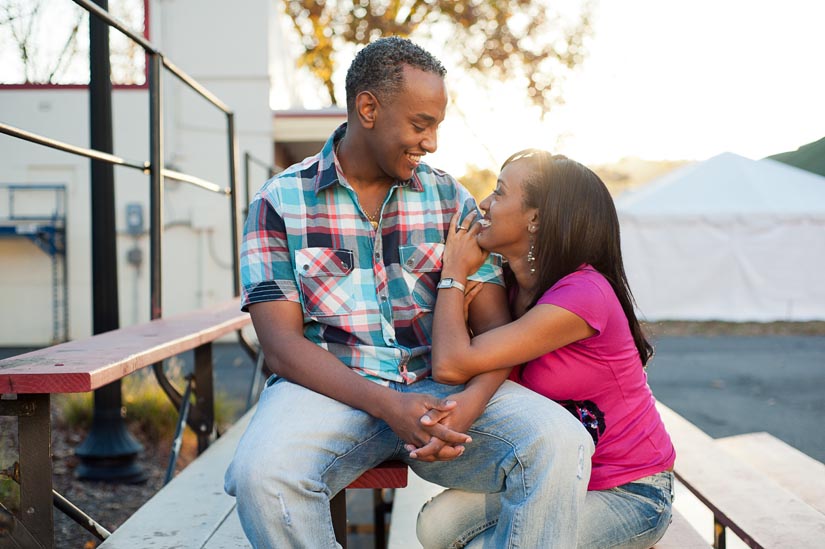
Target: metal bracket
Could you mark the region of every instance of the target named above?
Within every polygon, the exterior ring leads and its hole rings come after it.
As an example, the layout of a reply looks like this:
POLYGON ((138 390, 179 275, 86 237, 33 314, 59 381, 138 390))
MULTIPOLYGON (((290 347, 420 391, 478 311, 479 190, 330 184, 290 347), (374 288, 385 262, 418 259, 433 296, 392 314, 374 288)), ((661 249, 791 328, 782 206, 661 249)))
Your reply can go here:
POLYGON ((44 547, 26 527, 7 508, 0 503, 0 546, 5 547, 9 546, 12 547, 44 549, 44 547), (11 545, 6 545, 8 541, 11 545))
POLYGON ((5 416, 12 416, 23 417, 35 415, 36 410, 36 403, 29 400, 13 399, 0 399, 0 415, 5 416))

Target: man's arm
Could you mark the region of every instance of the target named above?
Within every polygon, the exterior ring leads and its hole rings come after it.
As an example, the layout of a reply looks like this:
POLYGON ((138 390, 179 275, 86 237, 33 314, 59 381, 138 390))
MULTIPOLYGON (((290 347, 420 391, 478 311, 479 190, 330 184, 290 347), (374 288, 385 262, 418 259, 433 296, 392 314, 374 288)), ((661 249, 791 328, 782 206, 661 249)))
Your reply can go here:
MULTIPOLYGON (((444 402, 426 395, 399 393, 369 380, 353 371, 330 353, 305 338, 303 332, 303 316, 300 304, 288 301, 270 301, 251 304, 249 308, 254 326, 263 350, 267 365, 277 375, 386 421, 393 431, 405 442, 420 446, 428 442, 434 434, 433 427, 420 424, 419 418, 431 409, 447 411, 456 405, 447 406, 444 402)), ((467 435, 439 427, 437 435, 450 444, 461 444, 470 440, 467 435)), ((461 449, 455 449, 456 456, 461 449)))

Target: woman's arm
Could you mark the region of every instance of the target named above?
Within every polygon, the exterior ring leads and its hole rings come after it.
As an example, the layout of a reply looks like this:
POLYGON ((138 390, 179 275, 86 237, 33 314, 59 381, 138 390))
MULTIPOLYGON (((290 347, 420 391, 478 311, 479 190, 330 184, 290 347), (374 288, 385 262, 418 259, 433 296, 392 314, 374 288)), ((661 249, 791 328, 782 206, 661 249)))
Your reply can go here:
POLYGON ((468 334, 463 323, 460 299, 439 297, 436 306, 433 341, 433 376, 436 381, 451 384, 460 384, 481 373, 510 367, 527 362, 566 345, 591 336, 596 332, 580 317, 565 309, 549 304, 537 305, 516 321, 472 338, 468 334))
MULTIPOLYGON (((537 305, 516 321, 485 332, 472 338, 467 332, 464 315, 464 294, 456 288, 440 289, 435 306, 433 332, 433 377, 440 382, 454 384, 464 383, 478 374, 511 367, 528 361, 566 345, 593 335, 596 331, 580 317, 565 309, 551 305, 537 305)), ((467 283, 467 274, 476 270, 487 254, 478 247, 475 238, 478 232, 477 225, 468 231, 455 231, 455 217, 449 230, 444 257, 443 278, 452 278, 463 284, 467 283)))

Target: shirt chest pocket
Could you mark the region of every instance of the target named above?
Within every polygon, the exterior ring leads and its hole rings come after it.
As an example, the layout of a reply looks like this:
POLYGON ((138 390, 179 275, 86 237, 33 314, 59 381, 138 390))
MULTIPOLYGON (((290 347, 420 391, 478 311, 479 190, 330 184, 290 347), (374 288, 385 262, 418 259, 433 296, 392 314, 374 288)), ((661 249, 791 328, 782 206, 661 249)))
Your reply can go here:
POLYGON ((353 269, 353 254, 351 250, 326 248, 306 248, 295 251, 295 263, 305 310, 310 316, 337 316, 349 314, 353 311, 352 304, 354 285, 352 273, 353 269))
POLYGON ((442 258, 444 250, 444 243, 423 243, 415 245, 405 245, 399 247, 399 254, 403 277, 405 281, 414 305, 421 311, 433 311, 436 295, 436 286, 440 278, 442 267, 442 258))

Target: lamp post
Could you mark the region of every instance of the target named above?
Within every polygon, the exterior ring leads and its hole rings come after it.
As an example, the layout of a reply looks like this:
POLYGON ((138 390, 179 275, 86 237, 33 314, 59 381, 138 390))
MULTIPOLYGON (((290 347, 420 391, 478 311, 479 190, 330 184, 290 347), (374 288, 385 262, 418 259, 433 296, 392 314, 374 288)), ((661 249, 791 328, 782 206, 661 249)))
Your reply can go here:
MULTIPOLYGON (((124 482, 143 482, 147 477, 135 459, 144 448, 128 433, 123 420, 121 384, 119 380, 94 391, 94 405, 92 427, 86 439, 74 452, 81 459, 77 471, 78 478, 124 482)), ((115 211, 114 166, 98 160, 91 160, 92 298, 94 335, 119 328, 119 316, 115 211)), ((90 80, 89 91, 91 148, 108 153, 113 152, 112 109, 112 91, 109 52, 109 26, 90 13, 90 80)), ((94 0, 101 8, 108 9, 108 0, 94 0)))

